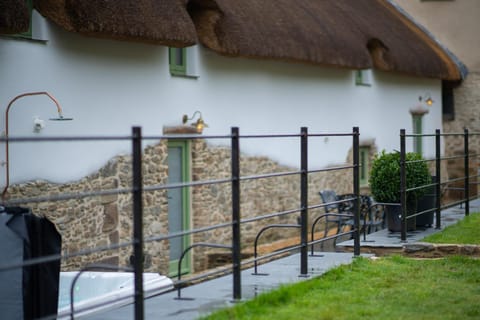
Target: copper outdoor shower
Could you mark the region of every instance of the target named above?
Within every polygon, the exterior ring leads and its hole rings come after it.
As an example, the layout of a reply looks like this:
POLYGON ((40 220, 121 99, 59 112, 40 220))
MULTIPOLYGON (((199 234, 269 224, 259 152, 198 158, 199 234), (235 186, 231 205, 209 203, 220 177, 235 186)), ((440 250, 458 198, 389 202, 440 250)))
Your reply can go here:
POLYGON ((62 109, 59 103, 56 98, 55 98, 47 92, 41 91, 43 92, 33 92, 25 93, 18 95, 11 100, 8 105, 6 109, 5 116, 5 135, 6 139, 5 146, 5 166, 6 170, 5 181, 5 186, 2 193, 2 200, 5 201, 6 196, 10 181, 9 170, 9 139, 8 141, 9 133, 9 112, 14 102, 21 98, 28 96, 44 95, 51 99, 55 103, 57 110, 58 114, 58 118, 52 118, 49 120, 58 120, 62 121, 67 120, 74 120, 71 118, 65 118, 63 115, 62 109))

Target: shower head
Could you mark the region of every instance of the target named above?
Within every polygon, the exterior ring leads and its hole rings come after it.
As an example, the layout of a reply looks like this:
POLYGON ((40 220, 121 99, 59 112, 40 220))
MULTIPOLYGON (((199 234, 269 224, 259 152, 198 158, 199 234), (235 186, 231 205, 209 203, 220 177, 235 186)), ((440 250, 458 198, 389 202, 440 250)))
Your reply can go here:
POLYGON ((54 121, 69 121, 74 119, 72 118, 68 118, 64 117, 62 113, 60 111, 58 114, 58 117, 54 118, 50 118, 49 120, 54 121))
POLYGON ((48 120, 55 121, 69 121, 74 119, 72 118, 66 118, 62 116, 63 117, 51 118, 48 120))

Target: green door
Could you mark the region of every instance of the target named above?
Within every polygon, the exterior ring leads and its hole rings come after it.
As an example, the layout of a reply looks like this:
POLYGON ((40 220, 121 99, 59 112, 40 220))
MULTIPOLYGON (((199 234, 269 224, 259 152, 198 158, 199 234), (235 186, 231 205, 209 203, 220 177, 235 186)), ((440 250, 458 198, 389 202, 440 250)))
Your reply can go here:
MULTIPOLYGON (((189 208, 190 210, 189 191, 188 187, 176 188, 168 189, 168 216, 169 234, 189 230, 190 221, 189 208)), ((187 182, 190 180, 189 167, 189 160, 190 162, 188 143, 187 141, 179 141, 175 140, 168 143, 168 180, 169 184, 187 182)), ((169 276, 178 276, 178 264, 183 251, 190 245, 189 236, 183 236, 170 239, 169 276)), ((181 274, 190 272, 190 255, 188 254, 182 259, 181 274)))

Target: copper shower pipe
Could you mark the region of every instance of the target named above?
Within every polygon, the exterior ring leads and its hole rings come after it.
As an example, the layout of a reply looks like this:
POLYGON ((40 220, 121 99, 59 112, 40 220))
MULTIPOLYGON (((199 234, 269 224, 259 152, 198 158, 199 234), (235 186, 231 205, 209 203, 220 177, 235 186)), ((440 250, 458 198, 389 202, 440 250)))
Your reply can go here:
POLYGON ((9 111, 12 106, 14 102, 21 98, 28 96, 45 95, 51 99, 55 103, 60 118, 64 117, 63 116, 62 109, 57 99, 47 92, 41 91, 43 92, 34 92, 24 93, 17 96, 12 99, 9 103, 6 110, 5 115, 5 136, 7 139, 5 145, 5 164, 6 170, 5 181, 6 183, 2 193, 2 201, 5 201, 6 196, 10 181, 9 174, 9 143, 8 139, 9 131, 9 124, 8 117, 9 111))

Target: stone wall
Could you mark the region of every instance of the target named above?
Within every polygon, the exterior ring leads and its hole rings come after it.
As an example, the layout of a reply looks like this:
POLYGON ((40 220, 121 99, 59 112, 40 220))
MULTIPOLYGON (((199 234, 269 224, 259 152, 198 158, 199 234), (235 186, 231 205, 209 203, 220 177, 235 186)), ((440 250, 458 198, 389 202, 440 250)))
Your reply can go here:
MULTIPOLYGON (((129 266, 132 251, 130 246, 117 246, 132 241, 132 201, 130 193, 118 192, 100 195, 89 195, 110 190, 124 190, 132 187, 131 155, 122 155, 114 158, 97 172, 78 181, 62 184, 49 183, 45 181, 35 181, 11 186, 9 190, 10 199, 20 199, 62 195, 71 195, 72 199, 56 201, 33 202, 22 205, 30 207, 35 214, 44 215, 54 222, 62 236, 62 253, 74 256, 62 261, 62 270, 76 270, 90 263, 104 262, 124 266, 129 266), (77 255, 91 249, 94 253, 77 255), (98 250, 111 246, 117 247, 110 250, 98 250), (86 193, 90 196, 80 196, 86 193)), ((300 177, 297 173, 284 176, 241 181, 241 214, 243 219, 298 209, 300 205, 300 177)), ((195 229, 231 221, 231 193, 230 182, 191 187, 191 227, 195 229)), ((210 146, 204 140, 194 139, 191 143, 191 165, 192 181, 230 179, 230 148, 210 146)), ((168 234, 168 203, 166 190, 144 190, 144 235, 147 240, 168 234)), ((165 185, 168 180, 167 141, 161 141, 157 145, 146 147, 143 156, 143 179, 146 188, 165 185)), ((318 191, 330 187, 340 193, 352 193, 352 169, 309 174, 309 205, 317 205, 321 203, 318 191)), ((147 241, 145 248, 145 270, 168 274, 169 256, 169 241, 147 241)), ((295 212, 288 215, 242 224, 242 250, 246 256, 252 254, 255 236, 262 227, 270 223, 295 224, 301 213, 295 212)), ((265 157, 242 155, 241 160, 241 177, 278 172, 290 172, 298 170, 283 166, 265 157)), ((190 243, 205 242, 231 245, 231 228, 227 227, 193 235, 190 243)), ((197 272, 209 267, 210 256, 229 254, 226 250, 203 248, 195 248, 192 252, 192 271, 197 272)), ((299 236, 299 229, 279 229, 265 232, 259 243, 265 244, 278 240, 299 236)), ((322 213, 323 209, 316 208, 309 211, 310 221, 322 213)), ((351 153, 346 158, 351 159, 351 153)))
MULTIPOLYGON (((466 127, 471 131, 476 132, 480 132, 480 73, 470 73, 460 86, 454 89, 455 109, 455 119, 452 121, 444 121, 444 132, 463 132, 463 128, 466 127)), ((455 150, 462 146, 463 141, 456 141, 453 140, 449 141, 445 141, 447 151, 451 150, 455 150)))
MULTIPOLYGON (((245 180, 241 182, 241 213, 242 219, 251 218, 300 208, 300 176, 296 174, 268 178, 245 180)), ((230 223, 232 209, 230 183, 195 187, 192 191, 193 228, 199 228, 220 223, 230 223)), ((230 163, 231 159, 230 148, 211 147, 204 141, 198 140, 192 146, 192 168, 193 180, 203 180, 222 179, 230 177, 230 163)), ((326 188, 333 188, 339 193, 353 193, 351 170, 342 170, 309 174, 309 206, 317 205, 321 203, 319 191, 326 188)), ((297 212, 286 215, 243 224, 241 228, 242 244, 243 251, 253 253, 255 237, 261 228, 269 224, 296 224, 301 213, 297 212)), ((290 172, 298 170, 283 166, 265 157, 241 155, 240 165, 242 177, 271 173, 290 172)), ((207 233, 197 234, 193 237, 193 242, 221 243, 229 245, 231 241, 231 228, 222 228, 207 233)), ((293 228, 287 228, 266 230, 259 241, 259 245, 290 237, 298 236, 300 230, 293 228)), ((219 249, 195 248, 194 270, 201 270, 208 267, 209 256, 221 254, 219 249)), ((313 209, 309 211, 310 221, 323 212, 323 209, 313 209)))
MULTIPOLYGON (((97 172, 77 181, 64 184, 56 184, 43 181, 36 181, 10 186, 9 191, 10 200, 17 199, 51 197, 60 196, 64 197, 71 196, 68 200, 25 203, 21 205, 30 207, 35 214, 45 216, 53 222, 62 236, 62 254, 74 256, 62 261, 62 270, 77 270, 89 263, 98 263, 103 262, 117 265, 128 266, 132 252, 130 247, 107 250, 97 250, 101 248, 105 248, 132 241, 132 202, 130 193, 116 193, 105 195, 96 195, 84 197, 79 195, 111 190, 120 190, 132 187, 131 156, 118 156, 113 159, 97 172), (97 252, 89 254, 77 255, 79 252, 92 250, 97 252)), ((155 191, 144 194, 144 237, 168 233, 167 225, 159 218, 167 212, 166 191, 155 191)), ((146 148, 143 157, 144 162, 143 173, 145 186, 167 182, 166 143, 161 143, 153 147, 146 148)), ((146 255, 145 259, 146 267, 149 271, 166 272, 164 266, 168 264, 168 245, 164 242, 153 242, 146 245, 146 255)))
POLYGON ((404 245, 403 250, 403 254, 410 257, 421 258, 443 258, 448 256, 457 255, 463 255, 467 256, 480 257, 480 246, 478 245, 445 244, 436 244, 421 242, 409 244, 404 245))
MULTIPOLYGON (((463 133, 465 126, 472 133, 480 133, 480 73, 470 73, 458 88, 454 89, 455 109, 455 117, 453 121, 446 120, 443 124, 445 133, 463 133)), ((457 156, 464 154, 464 142, 462 136, 445 137, 445 156, 457 156)), ((448 160, 449 178, 452 179, 464 176, 463 169, 463 159, 458 160, 448 160)), ((473 154, 480 154, 480 136, 472 136, 469 141, 470 148, 469 152, 473 154)), ((479 166, 479 162, 477 158, 472 158, 469 165, 472 169, 470 175, 477 175, 479 166)), ((464 195, 454 190, 448 191, 448 197, 452 199, 458 199, 464 195)), ((471 195, 477 194, 477 186, 472 186, 470 191, 471 195)), ((459 185, 452 185, 452 187, 459 187, 459 185)))

